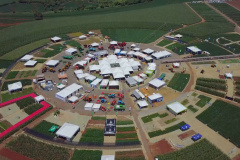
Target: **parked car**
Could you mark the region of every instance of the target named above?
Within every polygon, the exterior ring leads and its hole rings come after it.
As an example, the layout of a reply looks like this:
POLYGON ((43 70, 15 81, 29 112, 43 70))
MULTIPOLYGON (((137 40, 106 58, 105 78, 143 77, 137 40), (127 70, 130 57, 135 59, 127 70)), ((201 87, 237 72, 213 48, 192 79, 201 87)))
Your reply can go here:
POLYGON ((114 107, 114 111, 125 111, 125 107, 126 109, 125 105, 115 105, 114 107))

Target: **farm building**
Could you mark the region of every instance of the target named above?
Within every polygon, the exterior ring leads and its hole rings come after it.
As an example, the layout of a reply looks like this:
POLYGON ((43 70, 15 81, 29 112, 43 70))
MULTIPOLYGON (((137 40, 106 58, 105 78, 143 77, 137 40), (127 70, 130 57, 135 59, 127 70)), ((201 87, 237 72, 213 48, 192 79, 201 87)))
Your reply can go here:
POLYGON ((103 79, 97 78, 95 80, 90 83, 90 87, 97 88, 98 84, 99 85, 102 80, 103 79))
POLYGON ((150 55, 155 51, 149 48, 146 49, 142 51, 142 52, 148 55, 150 55))
POLYGON ((185 106, 178 102, 173 102, 175 103, 168 104, 167 107, 168 110, 175 115, 181 114, 182 113, 188 110, 187 109, 185 106))
POLYGON ((22 91, 22 83, 20 82, 16 82, 8 85, 8 89, 9 93, 17 92, 18 91, 22 91))
POLYGON ((164 86, 165 84, 165 82, 160 80, 156 78, 154 79, 149 82, 149 86, 154 87, 152 88, 158 89, 164 86))
POLYGON ((174 36, 175 38, 180 39, 183 37, 181 34, 178 34, 174 36))
POLYGON ((125 79, 127 84, 129 85, 127 86, 133 87, 131 86, 136 86, 137 85, 137 81, 131 77, 129 77, 125 79))
POLYGON ((151 56, 155 59, 158 60, 159 59, 166 58, 171 56, 171 53, 167 51, 160 51, 162 52, 157 52, 152 54, 151 56))
POLYGON ((119 89, 119 81, 109 81, 109 89, 119 89))
POLYGON ((146 98, 145 97, 142 92, 137 89, 135 89, 131 95, 132 96, 136 98, 138 100, 146 98))
POLYGON ((107 50, 103 50, 95 52, 94 51, 93 55, 103 57, 103 56, 107 56, 109 54, 107 50))
POLYGON ((140 109, 148 107, 148 103, 144 100, 139 100, 141 101, 137 101, 137 103, 140 109))
POLYGON ((144 80, 138 76, 133 76, 132 78, 136 81, 137 81, 138 84, 143 84, 144 82, 144 80))
POLYGON ((102 155, 101 158, 101 160, 115 160, 115 155, 102 155))
POLYGON ((186 48, 186 51, 194 55, 197 54, 201 54, 202 51, 198 48, 194 46, 190 46, 186 48))
POLYGON ((55 67, 61 62, 59 60, 49 60, 46 64, 47 66, 51 67, 55 67))
POLYGON ((20 60, 20 61, 25 62, 26 62, 33 59, 34 56, 32 55, 27 55, 23 56, 20 60))
POLYGON ((57 42, 60 42, 61 40, 61 38, 56 36, 54 37, 53 38, 52 36, 51 41, 55 43, 57 42))
POLYGON ((40 102, 45 101, 45 98, 41 95, 38 96, 34 98, 34 99, 36 103, 40 104, 40 102))
POLYGON ((70 96, 72 97, 68 98, 68 102, 73 103, 77 102, 79 98, 76 96, 70 96))
POLYGON ((91 111, 94 104, 92 103, 86 103, 84 107, 84 111, 85 110, 91 111))
POLYGON ((82 35, 78 37, 80 38, 78 39, 83 40, 87 38, 87 36, 83 35, 82 35))
POLYGON ((97 77, 92 75, 88 75, 90 76, 85 77, 85 81, 89 82, 90 83, 94 81, 97 77))
POLYGON ((38 61, 30 60, 28 61, 23 65, 27 67, 32 67, 36 66, 37 62, 38 61))
POLYGON ((75 83, 72 84, 65 88, 55 94, 55 97, 61 100, 66 101, 66 99, 70 97, 71 96, 75 95, 76 93, 82 89, 83 89, 83 86, 79 85, 75 83))
POLYGON ((100 89, 105 88, 103 89, 107 89, 109 82, 109 80, 107 79, 103 79, 100 85, 100 89))
POLYGON ((157 93, 155 94, 153 94, 147 97, 147 101, 151 104, 153 104, 155 102, 159 102, 163 101, 163 96, 161 94, 157 93))
POLYGON ((225 75, 225 78, 232 79, 233 77, 232 73, 225 73, 224 77, 225 75))
POLYGON ((65 54, 69 55, 73 55, 73 54, 77 53, 77 49, 73 48, 70 48, 66 50, 65 53, 65 54))
POLYGON ((173 68, 179 68, 180 67, 180 63, 173 63, 172 66, 173 64, 173 68))
POLYGON ((95 112, 99 111, 99 110, 101 106, 101 104, 95 104, 92 106, 92 110, 95 112))
POLYGON ((81 70, 75 70, 74 73, 75 75, 79 74, 83 74, 83 70, 79 69, 81 70))
POLYGON ((90 45, 93 47, 98 47, 99 45, 100 44, 95 42, 90 45))
POLYGON ((59 129, 56 133, 56 136, 62 138, 69 140, 67 141, 72 141, 73 137, 80 131, 80 127, 76 125, 69 123, 64 123, 59 129))

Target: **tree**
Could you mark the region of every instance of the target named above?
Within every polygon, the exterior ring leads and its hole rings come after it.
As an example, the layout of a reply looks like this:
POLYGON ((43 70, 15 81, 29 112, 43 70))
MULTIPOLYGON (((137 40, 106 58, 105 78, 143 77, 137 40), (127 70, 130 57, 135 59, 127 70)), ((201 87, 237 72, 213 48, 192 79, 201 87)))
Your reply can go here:
POLYGON ((43 20, 43 16, 42 13, 39 12, 35 12, 34 15, 35 20, 43 20))

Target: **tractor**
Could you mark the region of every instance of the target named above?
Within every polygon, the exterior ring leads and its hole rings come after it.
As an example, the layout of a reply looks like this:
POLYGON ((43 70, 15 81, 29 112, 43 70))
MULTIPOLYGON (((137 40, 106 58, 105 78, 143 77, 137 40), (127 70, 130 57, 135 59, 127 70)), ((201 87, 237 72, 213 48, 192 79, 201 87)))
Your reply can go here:
POLYGON ((91 102, 92 100, 93 99, 89 96, 90 97, 86 97, 85 96, 84 101, 91 102))
POLYGON ((105 95, 99 95, 99 99, 106 99, 105 95))
POLYGON ((115 100, 117 99, 113 99, 113 102, 112 100, 111 105, 115 105, 117 101, 115 100))
POLYGON ((124 105, 125 103, 120 100, 118 101, 118 105, 124 105))
POLYGON ((125 105, 115 105, 114 107, 114 111, 125 111, 125 107, 126 109, 125 105))
POLYGON ((214 68, 216 67, 216 64, 212 64, 211 67, 214 68))
POLYGON ((117 96, 119 99, 123 99, 124 97, 125 96, 121 93, 119 92, 118 91, 117 96))
POLYGON ((101 103, 107 103, 107 100, 105 99, 101 99, 101 103))
POLYGON ((55 71, 55 69, 53 68, 49 68, 49 71, 54 73, 55 71))
POLYGON ((101 106, 100 109, 101 110, 104 112, 106 111, 106 108, 103 106, 101 106))
POLYGON ((111 94, 107 97, 111 98, 115 98, 115 94, 111 94))

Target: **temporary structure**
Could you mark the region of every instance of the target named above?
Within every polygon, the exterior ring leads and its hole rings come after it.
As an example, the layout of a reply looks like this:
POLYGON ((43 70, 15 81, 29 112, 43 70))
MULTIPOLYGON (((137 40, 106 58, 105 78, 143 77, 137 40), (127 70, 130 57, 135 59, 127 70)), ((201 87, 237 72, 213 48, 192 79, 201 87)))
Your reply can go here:
POLYGON ((88 34, 90 35, 94 35, 94 32, 93 31, 89 31, 88 34))
POLYGON ((65 138, 69 141, 73 141, 72 140, 75 134, 80 131, 80 127, 76 125, 68 123, 64 123, 61 127, 56 133, 57 137, 61 137, 65 138))
POLYGON ((24 65, 24 66, 29 67, 34 67, 37 63, 37 61, 31 60, 27 61, 24 65))
POLYGON ((45 98, 41 95, 38 96, 34 98, 36 103, 40 104, 40 102, 45 101, 45 98))
POLYGON ((90 71, 99 71, 100 70, 100 66, 98 65, 90 65, 89 68, 90 71))
POLYGON ((115 160, 115 155, 102 155, 101 158, 101 160, 115 160))
POLYGON ((95 112, 99 111, 99 110, 101 106, 101 104, 95 104, 92 106, 92 110, 95 112))
POLYGON ((149 62, 153 62, 153 58, 150 56, 148 56, 144 58, 147 63, 149 62))
POLYGON ((157 52, 152 54, 151 56, 155 59, 159 59, 166 58, 171 56, 171 53, 167 51, 160 51, 162 52, 157 52))
POLYGON ((140 77, 143 79, 146 79, 147 77, 147 75, 143 73, 140 73, 139 76, 140 77))
POLYGON ((59 63, 61 61, 57 60, 49 60, 46 64, 47 66, 52 67, 56 67, 59 63))
POLYGON ((142 92, 141 92, 137 89, 135 89, 132 94, 132 97, 133 95, 136 99, 140 100, 138 99, 144 99, 145 97, 142 92))
POLYGON ((91 111, 93 106, 93 103, 86 103, 84 107, 84 111, 85 110, 91 111))
POLYGON ((136 52, 132 51, 129 51, 127 54, 127 56, 132 57, 134 55, 132 54, 136 52))
POLYGON ((9 93, 16 92, 17 91, 21 91, 22 89, 22 83, 20 82, 16 82, 8 85, 8 89, 9 93))
POLYGON ((109 80, 107 79, 103 79, 100 85, 100 88, 105 88, 106 89, 109 83, 109 80))
POLYGON ((178 102, 173 102, 175 103, 168 104, 167 107, 168 110, 175 115, 181 114, 182 113, 186 111, 187 109, 185 106, 178 102))
POLYGON ((73 55, 73 54, 77 53, 77 49, 73 48, 70 48, 66 50, 65 53, 65 54, 69 55, 73 55))
POLYGON ((98 47, 99 45, 99 44, 95 42, 90 45, 93 47, 98 47))
POLYGON ((115 55, 120 55, 121 49, 115 49, 114 52, 115 55))
POLYGON ((79 98, 77 96, 73 96, 68 99, 68 100, 70 103, 74 103, 78 101, 79 98))
POLYGON ((90 75, 86 77, 85 76, 85 80, 91 83, 92 82, 98 77, 91 75, 90 75))
POLYGON ((152 80, 149 82, 149 85, 156 89, 158 89, 164 86, 165 84, 165 82, 160 80, 156 78, 152 80))
POLYGON ((137 47, 132 50, 134 51, 140 51, 140 48, 137 48, 137 47))
POLYGON ((33 59, 34 56, 32 55, 27 55, 23 56, 20 60, 20 61, 25 62, 29 61, 29 60, 33 59))
POLYGON ((180 63, 173 63, 173 67, 175 68, 179 68, 180 67, 180 63))
POLYGON ((81 90, 79 89, 83 89, 83 86, 79 85, 75 83, 72 84, 65 88, 55 94, 55 97, 61 100, 66 101, 66 98, 68 98, 73 95, 77 93, 79 91, 81 90))
POLYGON ((92 53, 96 56, 105 56, 109 54, 107 50, 102 50, 100 51, 99 51, 92 53))
POLYGON ((139 100, 141 101, 137 101, 137 103, 140 109, 147 107, 148 107, 148 103, 144 100, 139 100))
POLYGON ((83 74, 83 70, 79 69, 81 70, 76 70, 74 71, 75 75, 79 74, 83 74))
POLYGON ((136 81, 137 81, 138 84, 140 84, 144 83, 144 80, 138 76, 133 76, 132 78, 136 81))
POLYGON ((51 40, 53 42, 57 42, 61 41, 61 38, 56 36, 54 37, 52 37, 51 40))
POLYGON ((68 78, 67 73, 63 72, 60 72, 58 75, 58 79, 67 79, 68 78))
POLYGON ((232 79, 233 77, 232 73, 225 73, 225 78, 227 78, 232 79))
POLYGON ((125 77, 124 73, 122 72, 113 72, 113 78, 116 80, 120 79, 124 79, 125 77))
POLYGON ((186 51, 193 54, 201 54, 202 50, 201 50, 195 46, 190 46, 186 48, 186 51))
POLYGON ((147 97, 147 101, 151 104, 155 102, 158 102, 163 101, 163 96, 161 94, 157 93, 155 94, 153 94, 147 97))
POLYGON ((155 51, 149 48, 148 48, 144 50, 143 49, 143 53, 150 55, 151 54, 155 51))
POLYGON ((111 41, 110 44, 113 45, 117 45, 119 43, 116 41, 111 41))
POLYGON ((119 89, 119 81, 109 81, 109 89, 119 89))
POLYGON ((87 38, 87 36, 83 35, 82 35, 78 37, 80 38, 78 39, 83 40, 87 38))
POLYGON ((90 83, 90 87, 96 88, 100 83, 102 80, 103 79, 98 78, 96 79, 90 83))
POLYGON ((137 81, 131 77, 129 77, 125 79, 127 84, 131 87, 134 86, 138 85, 137 84, 137 81))

